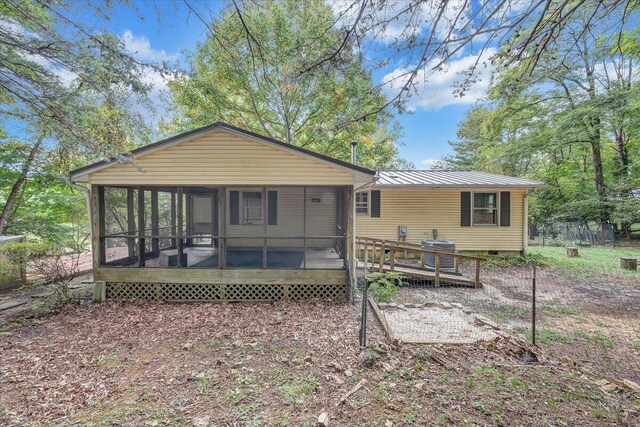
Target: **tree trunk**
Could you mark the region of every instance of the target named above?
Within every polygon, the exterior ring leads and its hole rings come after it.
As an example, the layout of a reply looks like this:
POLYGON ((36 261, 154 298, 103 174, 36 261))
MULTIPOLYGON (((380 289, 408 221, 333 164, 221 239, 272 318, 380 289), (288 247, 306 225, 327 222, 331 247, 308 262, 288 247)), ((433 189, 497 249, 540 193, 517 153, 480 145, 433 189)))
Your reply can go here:
POLYGON ((23 164, 20 175, 12 187, 6 202, 0 215, 0 235, 3 234, 6 227, 7 220, 18 194, 20 190, 26 181, 29 172, 32 164, 45 136, 41 135, 31 149, 28 157, 23 164))
POLYGON ((623 129, 616 129, 614 133, 615 133, 615 146, 617 154, 618 162, 620 167, 619 170, 619 174, 622 176, 626 176, 628 172, 629 162, 628 152, 623 129))
POLYGON ((600 221, 605 224, 609 219, 609 210, 607 204, 607 199, 603 168, 600 140, 600 118, 596 117, 591 119, 592 130, 591 139, 592 159, 594 170, 594 176, 595 184, 599 200, 600 221))

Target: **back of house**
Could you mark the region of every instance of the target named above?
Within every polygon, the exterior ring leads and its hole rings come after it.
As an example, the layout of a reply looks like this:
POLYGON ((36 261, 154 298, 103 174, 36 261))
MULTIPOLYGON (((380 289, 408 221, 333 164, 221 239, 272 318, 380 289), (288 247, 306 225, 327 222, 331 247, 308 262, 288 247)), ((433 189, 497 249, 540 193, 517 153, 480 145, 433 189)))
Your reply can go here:
POLYGON ((506 255, 523 253, 527 248, 527 238, 528 194, 530 189, 541 187, 543 183, 505 176, 473 171, 458 171, 442 170, 428 171, 410 170, 400 171, 389 170, 378 172, 374 185, 369 190, 356 192, 356 228, 358 236, 419 244, 425 241, 445 241, 455 245, 456 250, 488 254, 501 254, 506 255))

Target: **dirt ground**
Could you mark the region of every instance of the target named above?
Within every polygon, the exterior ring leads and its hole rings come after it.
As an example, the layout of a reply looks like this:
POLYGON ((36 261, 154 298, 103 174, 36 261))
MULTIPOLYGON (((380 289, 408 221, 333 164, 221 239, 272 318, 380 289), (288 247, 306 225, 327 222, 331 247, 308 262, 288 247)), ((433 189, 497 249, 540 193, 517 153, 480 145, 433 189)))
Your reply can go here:
MULTIPOLYGON (((594 376, 627 379, 640 383, 640 282, 628 278, 603 274, 599 276, 580 279, 566 277, 553 267, 539 267, 536 272, 536 330, 537 344, 558 360, 568 361, 591 371, 594 376)), ((483 289, 442 287, 438 289, 431 287, 402 287, 393 300, 397 303, 421 303, 437 301, 460 304, 472 312, 488 317, 506 330, 514 332, 526 340, 531 341, 532 329, 532 267, 497 267, 482 270, 483 289)))
POLYGON ((476 425, 543 426, 552 425, 639 425, 638 398, 627 391, 604 391, 578 368, 558 363, 526 364, 509 352, 509 344, 500 341, 454 346, 416 346, 386 343, 371 316, 368 336, 372 349, 361 354, 358 344, 359 306, 322 301, 312 302, 240 305, 236 304, 85 303, 68 305, 62 312, 20 323, 0 337, 0 425, 120 425, 313 426, 322 412, 328 413, 331 426, 476 425), (356 391, 342 401, 343 396, 356 387, 356 391))

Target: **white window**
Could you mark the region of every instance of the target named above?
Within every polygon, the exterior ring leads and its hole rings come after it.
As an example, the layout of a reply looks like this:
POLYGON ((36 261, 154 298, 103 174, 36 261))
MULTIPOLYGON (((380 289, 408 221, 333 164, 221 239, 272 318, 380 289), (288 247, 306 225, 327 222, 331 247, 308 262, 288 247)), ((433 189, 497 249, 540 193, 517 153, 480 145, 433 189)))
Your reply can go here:
POLYGON ((263 221, 263 209, 262 192, 252 191, 242 192, 242 220, 243 224, 261 224, 263 221))
POLYGON ((477 192, 473 194, 473 225, 498 225, 498 198, 496 192, 477 192))
POLYGON ((356 214, 361 215, 368 215, 369 211, 369 192, 356 192, 356 214))

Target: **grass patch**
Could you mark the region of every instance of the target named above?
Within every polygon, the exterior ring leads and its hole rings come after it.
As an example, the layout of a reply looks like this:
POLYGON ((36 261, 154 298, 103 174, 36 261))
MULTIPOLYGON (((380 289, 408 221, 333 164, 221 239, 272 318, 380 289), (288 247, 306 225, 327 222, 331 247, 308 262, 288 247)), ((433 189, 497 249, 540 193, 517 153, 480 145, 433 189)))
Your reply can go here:
POLYGON ((533 246, 528 248, 528 256, 540 256, 547 260, 548 264, 556 267, 569 276, 576 278, 584 278, 593 277, 597 275, 607 274, 640 279, 640 271, 621 270, 618 265, 618 258, 621 256, 629 256, 640 258, 640 248, 632 248, 628 247, 622 248, 601 247, 579 248, 579 257, 575 258, 570 258, 566 256, 566 247, 549 247, 533 246))
POLYGON ((559 331, 549 328, 544 328, 536 334, 537 342, 542 343, 546 345, 551 345, 559 343, 565 344, 569 344, 573 342, 573 340, 570 336, 563 333, 559 331))
POLYGON ((640 350, 640 342, 637 342, 632 344, 632 348, 635 350, 640 350))
POLYGON ((552 260, 543 254, 530 252, 523 255, 515 256, 489 256, 483 266, 490 268, 495 267, 527 266, 537 265, 535 266, 549 265, 552 260))
POLYGON ((615 346, 615 342, 608 336, 599 331, 591 333, 583 330, 578 329, 575 333, 576 336, 581 338, 589 342, 592 342, 596 344, 604 350, 610 350, 615 346))
POLYGON ((570 306, 559 305, 555 306, 551 306, 542 308, 542 311, 546 314, 551 316, 558 317, 563 315, 567 315, 576 316, 581 313, 579 311, 576 307, 570 306))
POLYGON ((308 377, 307 378, 284 385, 280 389, 280 394, 285 398, 287 403, 290 404, 302 405, 305 399, 311 392, 317 388, 318 382, 314 377, 308 377))

